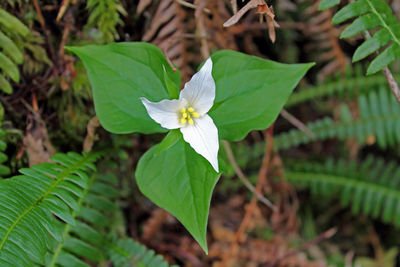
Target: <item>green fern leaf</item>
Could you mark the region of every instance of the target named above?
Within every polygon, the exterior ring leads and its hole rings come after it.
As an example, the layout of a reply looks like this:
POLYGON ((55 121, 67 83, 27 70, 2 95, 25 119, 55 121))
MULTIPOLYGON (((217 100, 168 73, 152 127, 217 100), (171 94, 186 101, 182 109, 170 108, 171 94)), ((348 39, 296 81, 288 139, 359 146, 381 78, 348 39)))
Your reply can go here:
MULTIPOLYGON (((352 98, 358 94, 362 93, 366 93, 377 88, 387 86, 387 81, 383 74, 369 75, 371 76, 366 77, 361 74, 362 71, 359 64, 352 70, 348 70, 344 79, 341 75, 333 77, 324 82, 308 88, 304 88, 293 93, 290 97, 285 106, 287 108, 297 105, 304 102, 317 99, 336 95, 341 97, 352 98)), ((395 79, 400 79, 400 74, 394 76, 395 79)))
MULTIPOLYGON (((5 136, 5 132, 4 130, 0 128, 0 169, 0 177, 4 177, 9 175, 11 171, 10 171, 9 167, 4 165, 4 163, 8 160, 8 156, 4 153, 3 153, 6 149, 6 143, 3 141, 5 136)), ((0 106, 0 127, 1 127, 3 117, 1 113, 3 113, 1 103, 0 106)))
POLYGON ((360 117, 356 119, 352 117, 348 107, 345 105, 341 105, 341 121, 335 122, 329 117, 307 124, 307 126, 315 135, 309 136, 304 132, 296 129, 278 135, 274 138, 274 142, 276 149, 286 149, 290 147, 319 140, 324 140, 336 137, 340 139, 356 138, 362 144, 372 137, 376 137, 377 143, 380 147, 385 148, 389 146, 393 146, 400 143, 400 107, 391 93, 386 88, 382 88, 377 93, 373 91, 366 96, 362 94, 358 99, 358 104, 360 117))
POLYGON ((318 9, 321 10, 325 10, 333 7, 339 4, 340 2, 340 0, 322 0, 319 5, 318 9))
POLYGON ((0 8, 0 25, 1 25, 8 29, 8 31, 12 31, 22 36, 27 36, 30 32, 28 28, 17 18, 4 10, 5 9, 0 8))
MULTIPOLYGON (((341 33, 341 38, 348 38, 364 31, 372 29, 376 27, 382 28, 374 34, 371 38, 365 41, 362 45, 357 48, 353 57, 353 62, 358 61, 377 51, 381 48, 389 44, 389 46, 371 62, 367 70, 367 74, 373 74, 383 69, 395 60, 400 58, 400 23, 392 13, 392 11, 388 4, 381 0, 357 0, 340 9, 332 19, 332 23, 337 24, 353 18, 358 17, 341 33)), ((337 5, 340 1, 335 0, 330 3, 327 1, 323 1, 320 6, 321 9, 326 9, 337 5)))
POLYGON ((19 71, 16 65, 6 56, 2 53, 0 51, 0 69, 4 71, 14 82, 19 82, 19 71))
POLYGON ((10 38, 6 36, 3 32, 0 31, 0 46, 6 54, 12 58, 16 64, 22 64, 23 60, 23 56, 19 49, 18 48, 10 38))
POLYGON ((70 153, 66 154, 57 154, 51 158, 58 164, 50 163, 45 163, 34 166, 30 169, 23 169, 19 170, 23 174, 9 179, 0 180, 0 262, 0 266, 30 266, 34 264, 43 264, 46 251, 52 248, 55 240, 62 242, 62 221, 72 225, 76 224, 70 213, 79 209, 77 198, 81 197, 85 189, 80 185, 87 184, 88 177, 85 173, 86 170, 95 168, 92 162, 98 158, 99 154, 83 154, 70 153))
POLYGON ((110 218, 115 211, 116 207, 113 201, 118 195, 118 191, 114 188, 118 180, 113 176, 108 174, 104 175, 98 174, 92 176, 89 181, 88 185, 78 202, 79 210, 72 213, 72 218, 77 219, 75 227, 68 224, 64 227, 62 236, 64 241, 57 244, 52 252, 48 253, 46 257, 46 267, 60 266, 65 267, 76 266, 89 267, 87 260, 92 262, 99 263, 109 256, 116 267, 125 266, 169 266, 162 256, 156 254, 142 245, 130 239, 125 239, 114 242, 110 242, 105 236, 111 223, 110 218))
POLYGON ((13 93, 12 92, 12 88, 10 84, 2 74, 0 74, 0 90, 1 90, 6 93, 9 94, 13 93))
POLYGON ((148 249, 143 245, 136 242, 131 239, 120 239, 111 246, 109 251, 109 255, 110 259, 114 264, 115 266, 120 267, 140 266, 153 267, 169 267, 168 263, 164 260, 162 256, 156 255, 154 251, 148 249))
POLYGON ((110 224, 108 217, 105 213, 115 212, 116 206, 108 196, 99 192, 98 188, 102 188, 105 192, 114 192, 111 194, 113 198, 118 194, 115 188, 117 181, 115 177, 110 175, 104 175, 96 174, 91 177, 87 185, 83 184, 80 186, 87 186, 78 202, 78 210, 72 212, 72 216, 78 223, 74 226, 68 224, 64 226, 63 235, 63 242, 58 243, 53 251, 49 252, 46 257, 47 267, 59 266, 63 266, 67 267, 71 266, 71 262, 74 262, 74 266, 90 266, 80 259, 83 258, 98 263, 105 259, 104 249, 106 241, 102 233, 103 227, 110 224), (88 222, 85 218, 92 216, 84 213, 89 210, 94 210, 98 213, 103 214, 102 221, 96 221, 88 222))
POLYGON ((320 194, 326 196, 340 196, 342 206, 351 206, 353 213, 357 214, 361 213, 375 218, 379 218, 386 223, 393 223, 399 227, 400 223, 400 184, 400 169, 396 162, 385 163, 384 159, 375 158, 371 156, 361 163, 350 162, 346 159, 337 161, 330 159, 323 164, 313 163, 298 163, 292 166, 290 170, 285 172, 285 176, 287 180, 301 187, 309 188, 315 194, 320 194))
POLYGON ((86 26, 84 27, 87 29, 97 29, 98 33, 98 36, 92 35, 97 40, 104 43, 113 41, 119 38, 116 26, 124 24, 119 15, 127 16, 127 13, 121 4, 119 0, 87 0, 87 8, 90 12, 89 18, 86 26))

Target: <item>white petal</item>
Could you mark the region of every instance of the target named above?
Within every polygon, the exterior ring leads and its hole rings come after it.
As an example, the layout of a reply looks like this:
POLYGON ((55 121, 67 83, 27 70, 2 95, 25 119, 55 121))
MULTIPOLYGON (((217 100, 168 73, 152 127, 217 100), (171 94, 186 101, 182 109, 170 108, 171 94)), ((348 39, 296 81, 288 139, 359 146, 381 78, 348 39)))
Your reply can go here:
POLYGON ((140 98, 148 113, 151 118, 158 123, 164 128, 169 129, 174 129, 179 128, 182 126, 179 122, 179 111, 186 103, 185 101, 177 100, 176 99, 170 100, 166 99, 159 102, 151 102, 142 96, 141 98, 140 98))
POLYGON ((219 147, 218 134, 218 130, 215 125, 211 117, 206 114, 206 115, 194 120, 194 125, 190 125, 188 124, 180 129, 183 135, 184 140, 199 154, 208 160, 217 173, 219 172, 218 163, 218 153, 219 147))
POLYGON ((212 70, 213 64, 211 58, 208 58, 200 70, 200 71, 193 75, 190 81, 186 83, 183 89, 180 94, 180 99, 184 98, 188 101, 188 105, 193 107, 200 115, 207 113, 211 108, 213 104, 215 97, 215 82, 212 76, 212 70))

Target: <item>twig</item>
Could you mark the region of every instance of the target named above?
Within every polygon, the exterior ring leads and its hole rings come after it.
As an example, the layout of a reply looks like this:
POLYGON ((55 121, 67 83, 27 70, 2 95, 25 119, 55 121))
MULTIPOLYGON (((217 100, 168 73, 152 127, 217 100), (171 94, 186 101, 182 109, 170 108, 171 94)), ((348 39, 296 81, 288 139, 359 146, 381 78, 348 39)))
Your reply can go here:
POLYGON ((227 156, 235 172, 235 173, 247 188, 250 191, 256 196, 258 200, 270 208, 275 211, 277 211, 277 208, 271 202, 271 201, 266 198, 261 194, 256 191, 256 189, 251 183, 238 165, 232 150, 229 142, 224 140, 223 143, 227 156))
POLYGON ((281 115, 293 125, 302 131, 308 136, 310 137, 314 137, 315 135, 306 125, 291 114, 284 109, 282 109, 280 113, 281 115))
POLYGON ((38 18, 45 36, 45 39, 49 50, 50 56, 54 63, 55 59, 56 61, 56 56, 52 44, 51 46, 50 36, 45 24, 45 23, 40 7, 37 1, 38 0, 33 0, 34 6, 36 11, 38 15, 38 18))
MULTIPOLYGON (((195 0, 195 4, 196 8, 195 12, 196 24, 196 29, 201 36, 207 36, 207 33, 206 28, 204 24, 204 14, 205 13, 201 12, 205 7, 209 0, 195 0)), ((201 53, 203 58, 208 58, 210 55, 210 51, 207 39, 206 38, 202 38, 201 40, 200 38, 201 48, 201 53)))
POLYGON ((66 11, 70 3, 70 0, 63 0, 63 1, 59 10, 58 14, 56 18, 56 22, 59 22, 62 17, 66 11))
MULTIPOLYGON (((193 9, 197 9, 196 5, 185 1, 183 0, 175 0, 175 1, 183 6, 188 7, 193 9)), ((211 14, 211 12, 208 8, 204 8, 202 9, 205 13, 210 14, 211 14)))
POLYGON ((388 82, 392 92, 394 95, 398 103, 399 102, 400 104, 400 90, 398 85, 391 72, 388 67, 384 67, 382 70, 383 73, 387 81, 388 82))
POLYGON ((235 0, 231 0, 231 4, 234 15, 235 14, 238 12, 237 1, 235 0))
POLYGON ((309 249, 312 246, 319 243, 324 240, 330 238, 334 235, 335 235, 337 231, 336 227, 334 227, 324 232, 311 241, 304 243, 301 247, 286 254, 272 262, 265 265, 263 266, 267 267, 271 267, 278 266, 281 262, 290 257, 297 254, 302 251, 309 249))

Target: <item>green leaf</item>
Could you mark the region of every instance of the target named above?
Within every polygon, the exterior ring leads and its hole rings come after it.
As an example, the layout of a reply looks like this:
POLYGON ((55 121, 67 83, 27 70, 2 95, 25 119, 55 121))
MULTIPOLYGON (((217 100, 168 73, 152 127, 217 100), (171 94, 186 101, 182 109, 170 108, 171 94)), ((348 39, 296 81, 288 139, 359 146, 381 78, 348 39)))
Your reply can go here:
POLYGON ((11 39, 4 34, 4 33, 0 31, 0 46, 6 53, 8 55, 18 64, 21 64, 23 61, 23 56, 21 52, 11 39))
POLYGON ((372 61, 367 70, 367 75, 369 75, 375 73, 379 71, 391 63, 398 58, 400 58, 400 46, 396 44, 393 44, 387 48, 372 61))
POLYGON ((73 52, 80 57, 86 67, 92 87, 95 105, 96 113, 103 127, 109 131, 115 133, 127 133, 138 132, 147 133, 166 132, 167 130, 151 119, 139 97, 145 97, 151 101, 155 102, 169 98, 169 95, 162 68, 166 69, 169 79, 175 83, 178 89, 180 85, 180 75, 179 71, 174 72, 169 65, 163 54, 156 46, 146 43, 137 43, 114 43, 106 45, 93 45, 78 47, 66 47, 66 49, 73 52))
POLYGON ((0 90, 1 90, 6 93, 9 94, 13 93, 12 92, 12 88, 10 84, 2 74, 0 74, 0 90))
POLYGON ((360 60, 371 54, 376 51, 381 47, 385 46, 391 39, 391 37, 389 33, 386 29, 382 29, 375 33, 371 38, 367 40, 357 48, 353 56, 353 57, 352 61, 355 62, 360 60))
POLYGON ((168 149, 156 154, 162 143, 153 147, 148 151, 144 155, 140 160, 135 174, 138 186, 142 193, 152 200, 156 204, 165 209, 175 216, 186 228, 192 235, 204 250, 207 252, 206 230, 211 197, 214 187, 217 182, 220 175, 213 170, 211 166, 203 157, 198 154, 181 138, 175 144, 168 149))
POLYGON ((175 130, 171 130, 164 139, 162 143, 160 143, 160 144, 157 151, 154 153, 157 154, 169 148, 178 142, 179 139, 182 138, 182 135, 179 129, 173 129, 175 130))
POLYGON ((2 53, 0 51, 0 69, 1 69, 15 82, 19 82, 19 78, 20 78, 18 69, 16 65, 6 56, 2 53))
POLYGON ((178 84, 171 80, 165 68, 165 66, 163 66, 163 70, 164 78, 168 93, 169 93, 171 99, 178 99, 179 97, 179 90, 180 92, 178 85, 179 87, 180 83, 178 84))
POLYGON ((268 128, 277 117, 296 85, 314 63, 304 64, 283 64, 228 50, 224 50, 214 53, 212 57, 213 63, 213 74, 216 84, 216 97, 214 105, 209 114, 213 119, 218 129, 220 139, 235 141, 243 139, 251 130, 259 130, 268 128))
POLYGON ((333 7, 339 4, 340 2, 340 0, 322 0, 319 5, 318 10, 325 10, 333 7))
POLYGON ((29 30, 19 19, 4 10, 5 9, 0 8, 0 25, 2 25, 4 26, 10 30, 16 32, 21 35, 24 36, 28 35, 30 31, 29 30))

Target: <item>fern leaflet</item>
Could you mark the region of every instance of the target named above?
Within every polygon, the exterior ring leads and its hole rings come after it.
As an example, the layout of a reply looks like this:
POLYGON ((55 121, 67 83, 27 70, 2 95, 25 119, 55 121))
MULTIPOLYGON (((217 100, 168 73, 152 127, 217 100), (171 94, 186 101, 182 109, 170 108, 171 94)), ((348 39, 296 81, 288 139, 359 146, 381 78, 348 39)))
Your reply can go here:
MULTIPOLYGON (((131 239, 120 239, 110 246, 109 252, 109 256, 114 265, 120 267, 140 266, 153 267, 169 267, 168 263, 164 260, 162 256, 156 255, 154 251, 148 249, 143 245, 136 242, 131 239)), ((175 264, 173 267, 177 267, 175 264)))
MULTIPOLYGON (((367 70, 367 74, 371 74, 381 70, 395 60, 400 58, 400 23, 392 13, 392 11, 388 4, 382 0, 357 0, 344 7, 336 13, 332 20, 332 23, 337 24, 353 18, 358 17, 341 33, 341 38, 348 38, 362 32, 378 27, 380 28, 371 38, 365 41, 362 45, 358 47, 353 56, 353 62, 358 61, 377 51, 381 48, 391 44, 371 62, 367 70)), ((341 2, 336 0, 330 3, 326 0, 321 2, 320 8, 323 9, 333 7, 341 2)))

